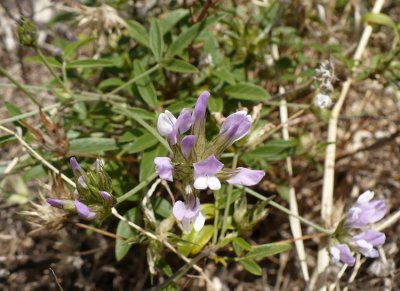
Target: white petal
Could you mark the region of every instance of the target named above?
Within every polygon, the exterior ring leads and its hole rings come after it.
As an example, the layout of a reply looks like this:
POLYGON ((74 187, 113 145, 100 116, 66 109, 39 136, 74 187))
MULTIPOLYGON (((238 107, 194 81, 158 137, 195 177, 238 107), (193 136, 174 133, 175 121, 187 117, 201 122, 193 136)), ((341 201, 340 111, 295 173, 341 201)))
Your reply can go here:
POLYGON ((208 185, 207 180, 209 179, 205 176, 199 176, 199 177, 195 179, 194 186, 195 189, 202 190, 206 189, 208 185))
POLYGON ((173 209, 173 214, 178 221, 181 221, 183 218, 185 214, 186 210, 184 203, 185 202, 179 201, 178 201, 174 204, 173 209))
POLYGON ((221 184, 218 178, 214 176, 210 176, 212 177, 208 177, 208 182, 207 180, 208 185, 211 190, 219 190, 221 188, 221 184))
POLYGON ((172 115, 172 113, 167 110, 166 109, 165 113, 161 113, 159 116, 157 123, 157 127, 159 132, 161 136, 166 136, 173 132, 173 128, 176 122, 176 118, 172 115))
POLYGON ((189 226, 190 220, 188 218, 184 217, 182 220, 182 224, 185 231, 188 232, 190 231, 190 224, 189 226))
POLYGON ((200 211, 197 215, 197 216, 193 218, 193 224, 195 231, 199 232, 203 227, 205 223, 205 218, 204 214, 200 211))
POLYGON ((330 252, 334 260, 334 261, 338 262, 340 259, 340 250, 336 247, 334 246, 330 248, 330 252))
POLYGON ((359 196, 358 200, 357 198, 357 203, 363 204, 369 202, 374 196, 374 192, 370 191, 367 191, 365 192, 359 196))

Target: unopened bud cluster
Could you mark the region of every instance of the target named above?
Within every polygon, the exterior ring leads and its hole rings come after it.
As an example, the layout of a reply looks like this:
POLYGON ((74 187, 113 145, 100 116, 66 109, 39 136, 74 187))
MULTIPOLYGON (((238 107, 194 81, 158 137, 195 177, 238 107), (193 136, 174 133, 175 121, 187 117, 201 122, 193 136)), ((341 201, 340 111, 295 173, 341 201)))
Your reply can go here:
POLYGON ((99 159, 97 159, 93 168, 94 169, 89 169, 85 172, 74 157, 71 157, 70 163, 75 176, 76 184, 76 188, 73 194, 74 195, 73 199, 67 200, 50 198, 46 199, 48 203, 54 207, 60 208, 77 214, 83 219, 88 220, 97 219, 101 221, 111 214, 112 207, 116 204, 116 200, 112 194, 112 182, 110 177, 104 170, 103 162, 99 159))
POLYGON ((18 30, 18 35, 19 41, 21 45, 31 47, 35 47, 37 44, 38 34, 37 29, 35 25, 32 21, 28 19, 23 17, 20 21, 19 23, 18 30))
POLYGON ((228 116, 224 121, 221 126, 219 135, 211 141, 206 140, 205 118, 210 93, 206 91, 199 96, 193 112, 185 107, 177 118, 167 110, 159 115, 157 126, 160 135, 166 137, 172 149, 172 157, 157 157, 155 161, 156 169, 161 179, 171 181, 178 180, 182 181, 185 187, 185 202, 177 201, 173 208, 173 213, 176 219, 181 222, 185 230, 189 231, 190 221, 197 232, 204 226, 205 219, 200 209, 200 201, 197 196, 200 190, 220 190, 222 181, 232 184, 247 186, 252 186, 260 182, 266 172, 259 170, 254 170, 240 167, 236 169, 226 168, 219 158, 225 149, 248 134, 252 125, 252 120, 246 111, 239 111, 228 116))

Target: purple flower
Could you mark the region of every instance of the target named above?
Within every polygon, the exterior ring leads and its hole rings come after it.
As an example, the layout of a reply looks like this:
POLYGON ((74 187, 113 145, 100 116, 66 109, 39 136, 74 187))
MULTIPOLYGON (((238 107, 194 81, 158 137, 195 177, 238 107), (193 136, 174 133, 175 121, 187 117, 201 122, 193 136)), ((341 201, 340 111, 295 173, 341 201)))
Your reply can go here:
POLYGON ((93 219, 96 215, 96 213, 92 212, 90 208, 88 206, 76 199, 75 200, 75 207, 78 214, 82 219, 89 220, 93 219))
POLYGON ((156 170, 158 174, 161 179, 167 180, 172 182, 173 180, 173 166, 169 157, 156 157, 154 161, 154 162, 156 166, 156 170))
POLYGON ((81 167, 75 157, 71 157, 70 162, 71 167, 75 175, 82 175, 84 173, 81 167))
POLYGON ((185 108, 184 108, 178 117, 175 125, 176 131, 182 134, 189 130, 192 124, 192 119, 191 114, 189 109, 185 108))
POLYGON ((351 241, 352 243, 364 256, 372 258, 378 257, 379 255, 378 251, 373 247, 375 247, 383 245, 385 241, 385 234, 375 230, 369 229, 362 233, 354 236, 353 237, 351 241))
POLYGON ((196 134, 198 134, 204 123, 205 115, 207 107, 208 100, 210 96, 210 94, 208 91, 204 91, 199 97, 196 103, 192 116, 193 132, 196 134))
POLYGON ((200 210, 200 203, 199 199, 194 197, 193 195, 189 195, 187 203, 181 201, 177 201, 174 205, 173 210, 173 214, 178 221, 181 221, 185 231, 189 232, 190 228, 190 222, 192 221, 194 228, 198 233, 203 227, 205 222, 205 218, 204 214, 200 210))
POLYGON ((236 174, 226 181, 231 184, 234 184, 246 186, 252 186, 258 184, 264 176, 265 172, 261 170, 254 170, 246 168, 240 167, 239 167, 235 170, 236 174))
POLYGON ((374 223, 378 221, 383 218, 387 211, 386 206, 384 200, 375 200, 371 201, 374 195, 374 193, 370 191, 367 191, 360 195, 355 206, 349 209, 347 220, 347 224, 351 227, 356 228, 360 228, 368 224, 374 223))
POLYGON ((215 175, 222 169, 224 165, 220 161, 219 162, 213 154, 205 160, 193 164, 194 168, 194 177, 195 179, 194 184, 194 188, 201 190, 207 189, 208 186, 212 190, 218 190, 221 188, 221 184, 219 180, 215 175))
POLYGON ((186 158, 190 156, 192 150, 195 145, 197 139, 195 135, 189 135, 185 137, 184 137, 181 142, 181 151, 182 153, 186 158))
POLYGON ((78 178, 78 182, 81 186, 82 187, 86 189, 88 188, 88 187, 85 181, 83 176, 81 176, 78 178))
POLYGON ((227 140, 226 146, 230 146, 236 141, 242 138, 247 135, 251 128, 252 124, 252 120, 250 115, 248 115, 246 111, 239 111, 228 116, 223 123, 220 130, 220 134, 223 138, 227 140))
POLYGON ((103 199, 107 202, 111 202, 112 201, 112 197, 108 192, 104 191, 99 191, 99 193, 103 199))
POLYGON ((330 247, 330 252, 333 258, 333 260, 337 262, 340 261, 347 265, 352 266, 355 264, 355 259, 351 252, 350 248, 345 244, 337 244, 337 245, 330 247))
POLYGON ((60 199, 48 198, 46 199, 47 203, 48 203, 52 206, 58 208, 63 208, 64 202, 64 201, 60 199))

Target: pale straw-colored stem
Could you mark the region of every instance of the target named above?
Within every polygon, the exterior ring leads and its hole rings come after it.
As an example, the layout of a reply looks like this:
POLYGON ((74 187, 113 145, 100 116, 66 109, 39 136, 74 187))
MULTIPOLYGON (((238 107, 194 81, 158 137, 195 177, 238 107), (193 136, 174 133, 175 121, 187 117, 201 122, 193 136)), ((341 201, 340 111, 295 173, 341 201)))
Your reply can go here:
MULTIPOLYGON (((339 98, 332 111, 329 123, 326 153, 325 159, 324 172, 321 208, 321 216, 326 228, 327 226, 329 229, 332 225, 331 217, 332 218, 334 184, 335 165, 336 145, 337 126, 339 115, 352 83, 352 78, 350 75, 343 85, 339 98)), ((319 276, 317 290, 326 290, 326 282, 327 268, 329 264, 328 245, 328 239, 323 239, 320 243, 318 255, 317 271, 319 276)), ((353 69, 354 70, 359 62, 365 49, 372 32, 372 25, 367 25, 365 27, 353 58, 356 63, 353 69)), ((377 0, 374 5, 371 13, 379 13, 383 7, 384 0, 377 0)))

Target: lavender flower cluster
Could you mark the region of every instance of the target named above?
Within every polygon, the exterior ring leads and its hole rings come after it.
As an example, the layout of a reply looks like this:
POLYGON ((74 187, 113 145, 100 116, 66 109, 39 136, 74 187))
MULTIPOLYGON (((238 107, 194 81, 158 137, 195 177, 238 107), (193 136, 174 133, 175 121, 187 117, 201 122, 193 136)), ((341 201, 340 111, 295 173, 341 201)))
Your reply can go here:
POLYGON ((209 142, 206 138, 205 120, 208 101, 210 96, 209 92, 205 91, 199 97, 192 114, 188 108, 183 109, 177 119, 168 109, 159 115, 157 125, 160 135, 166 138, 172 149, 172 157, 158 157, 154 160, 157 172, 160 178, 168 181, 181 180, 185 187, 185 202, 179 200, 174 204, 173 213, 176 219, 181 222, 185 230, 189 232, 191 221, 196 231, 200 231, 205 224, 205 216, 200 210, 200 201, 198 197, 199 192, 206 189, 217 190, 221 189, 221 181, 237 185, 250 186, 257 185, 265 175, 264 171, 239 167, 235 169, 226 168, 219 158, 225 149, 248 134, 252 126, 252 120, 246 111, 239 111, 228 116, 222 124, 219 134, 215 139, 209 142))
POLYGON ((378 250, 375 248, 384 244, 386 238, 384 233, 368 228, 370 224, 377 222, 385 216, 387 209, 384 200, 372 200, 374 193, 370 191, 367 191, 360 195, 355 205, 349 209, 345 222, 340 224, 334 235, 333 235, 339 243, 330 247, 330 252, 334 261, 339 261, 352 267, 355 263, 355 259, 352 253, 352 250, 358 251, 363 255, 370 258, 375 258, 379 256, 378 250), (350 231, 362 229, 361 233, 351 236, 350 231))
POLYGON ((74 157, 71 157, 70 163, 76 179, 76 188, 73 194, 74 199, 63 199, 47 198, 46 200, 51 206, 69 211, 78 214, 83 219, 88 220, 92 220, 96 218, 101 220, 107 217, 111 213, 111 209, 116 203, 116 199, 112 196, 111 179, 104 170, 103 163, 100 159, 97 159, 93 168, 85 172, 74 157))

